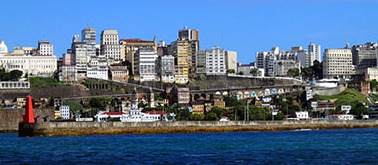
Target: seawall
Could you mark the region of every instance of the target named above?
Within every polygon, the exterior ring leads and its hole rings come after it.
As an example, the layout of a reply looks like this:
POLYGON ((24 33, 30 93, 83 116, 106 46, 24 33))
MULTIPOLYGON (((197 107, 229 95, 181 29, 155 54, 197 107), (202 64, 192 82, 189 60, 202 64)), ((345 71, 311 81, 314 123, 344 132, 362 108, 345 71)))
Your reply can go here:
MULTIPOLYGON (((18 128, 18 124, 23 121, 23 115, 25 114, 25 110, 23 109, 0 109, 0 132, 17 132, 18 128)), ((41 116, 38 118, 38 122, 42 122, 44 117, 48 115, 48 120, 54 119, 54 110, 52 109, 34 109, 33 112, 34 116, 41 116)))
POLYGON ((352 121, 252 121, 248 122, 238 121, 223 122, 215 121, 190 121, 168 122, 135 123, 111 122, 50 122, 30 124, 24 123, 19 123, 19 137, 45 136, 73 136, 96 135, 107 135, 130 134, 154 134, 177 133, 195 133, 218 132, 230 132, 253 131, 279 131, 286 130, 309 129, 336 129, 359 128, 378 128, 378 120, 356 120, 352 121))

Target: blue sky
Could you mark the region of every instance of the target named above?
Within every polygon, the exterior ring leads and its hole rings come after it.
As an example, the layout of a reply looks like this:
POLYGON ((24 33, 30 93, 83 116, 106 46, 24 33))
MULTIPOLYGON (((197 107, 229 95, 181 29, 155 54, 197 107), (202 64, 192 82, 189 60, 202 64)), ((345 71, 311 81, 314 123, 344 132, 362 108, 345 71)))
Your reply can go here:
POLYGON ((1 11, 0 39, 5 40, 9 50, 13 50, 13 46, 37 46, 38 40, 50 40, 54 46, 54 53, 59 57, 70 47, 72 36, 79 33, 87 24, 96 29, 97 44, 99 41, 101 31, 105 29, 114 29, 118 30, 120 38, 139 38, 152 41, 154 35, 160 40, 164 40, 169 43, 177 38, 177 30, 185 26, 199 30, 200 46, 202 50, 209 49, 215 45, 238 52, 238 61, 244 63, 255 61, 255 51, 269 51, 271 47, 277 46, 281 49, 288 49, 292 46, 301 46, 306 48, 311 41, 321 45, 322 49, 329 48, 343 48, 347 42, 351 44, 362 44, 369 41, 378 42, 378 22, 375 18, 378 14, 378 1, 372 0, 187 0, 168 0, 154 1, 140 0, 136 1, 118 0, 108 0, 104 1, 96 0, 65 0, 58 1, 38 0, 34 1, 26 0, 9 0, 7 1, 0 1, 1 11))

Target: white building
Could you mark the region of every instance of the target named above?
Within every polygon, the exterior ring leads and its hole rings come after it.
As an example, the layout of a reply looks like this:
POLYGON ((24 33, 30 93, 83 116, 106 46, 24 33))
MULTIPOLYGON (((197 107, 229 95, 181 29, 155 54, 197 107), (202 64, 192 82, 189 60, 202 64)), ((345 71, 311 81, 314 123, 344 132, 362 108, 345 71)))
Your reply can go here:
POLYGON ((216 46, 212 47, 212 50, 206 50, 206 74, 209 75, 221 75, 226 73, 225 58, 225 53, 224 49, 220 49, 219 47, 214 47, 216 46))
POLYGON ((107 66, 88 66, 87 69, 87 74, 86 76, 90 78, 102 79, 107 80, 108 78, 108 70, 109 70, 107 66))
POLYGON ((233 69, 236 73, 237 69, 237 52, 235 51, 226 51, 225 54, 225 59, 226 71, 230 69, 233 69))
POLYGON ((0 56, 2 56, 8 54, 8 49, 6 45, 3 40, 1 40, 0 47, 0 56))
POLYGON ((288 69, 297 68, 300 70, 300 66, 299 63, 296 62, 292 60, 278 60, 274 61, 274 76, 278 76, 282 77, 287 76, 287 72, 290 70, 288 69))
POLYGON ((155 81, 156 77, 156 67, 157 55, 154 48, 140 48, 137 52, 137 53, 134 60, 135 64, 133 65, 138 67, 135 68, 135 71, 141 82, 146 81, 155 81))
POLYGON ((86 43, 86 52, 87 56, 93 57, 96 56, 96 33, 94 28, 90 28, 89 25, 81 31, 82 37, 82 42, 86 43))
POLYGON ((70 106, 61 106, 59 107, 60 117, 62 117, 64 119, 69 119, 70 118, 69 107, 70 106))
POLYGON ((352 63, 352 54, 351 49, 347 48, 343 49, 325 49, 323 56, 323 77, 326 78, 332 78, 336 77, 341 78, 350 78, 350 77, 355 71, 354 67, 352 63))
POLYGON ((351 109, 351 105, 342 105, 341 107, 341 111, 344 112, 346 112, 346 114, 349 114, 351 109))
POLYGON ((73 65, 75 65, 78 73, 78 76, 83 77, 85 77, 87 70, 87 65, 88 59, 86 53, 87 55, 87 48, 86 43, 82 42, 79 42, 79 35, 74 35, 73 39, 72 40, 72 44, 71 48, 72 52, 72 57, 73 65))
POLYGON ((315 45, 314 43, 310 43, 308 46, 308 51, 311 64, 311 66, 313 66, 313 62, 316 60, 320 62, 321 62, 321 46, 319 45, 315 45))
POLYGON ((171 55, 163 55, 165 56, 161 56, 160 69, 161 80, 164 82, 171 83, 175 82, 174 81, 174 57, 171 55))
POLYGON ((56 56, 52 55, 47 56, 47 55, 40 56, 38 55, 30 55, 14 56, 10 56, 6 55, 4 56, 0 56, 0 67, 4 68, 5 70, 9 72, 13 70, 19 70, 26 74, 34 76, 49 77, 51 77, 57 69, 57 60, 56 56))
POLYGON ((51 42, 48 41, 38 41, 38 48, 37 50, 39 55, 53 55, 53 45, 49 43, 51 42))
POLYGON ((304 120, 309 119, 309 116, 307 111, 301 111, 299 112, 294 112, 296 113, 296 117, 301 120, 304 120))
POLYGON ((72 83, 77 82, 78 75, 77 70, 75 65, 64 65, 59 68, 59 81, 62 81, 68 83, 72 83))
POLYGON ((119 43, 117 30, 103 30, 101 33, 101 43, 100 41, 101 47, 101 54, 107 56, 105 57, 113 59, 115 63, 118 63, 122 61, 122 47, 119 43))

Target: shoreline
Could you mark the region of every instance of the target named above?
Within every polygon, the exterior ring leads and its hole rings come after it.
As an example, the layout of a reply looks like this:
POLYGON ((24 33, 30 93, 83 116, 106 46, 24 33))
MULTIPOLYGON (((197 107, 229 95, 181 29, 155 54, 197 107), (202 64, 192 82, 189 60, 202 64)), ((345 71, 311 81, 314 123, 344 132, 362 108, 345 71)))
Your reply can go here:
POLYGON ((27 123, 20 123, 18 133, 20 137, 47 136, 76 136, 99 135, 111 135, 134 134, 161 134, 184 133, 206 133, 229 132, 269 131, 282 131, 308 129, 314 130, 321 129, 342 129, 365 128, 378 128, 378 120, 367 120, 363 121, 359 120, 354 120, 352 121, 252 121, 248 122, 238 121, 223 122, 215 121, 190 121, 168 122, 135 123, 109 122, 53 122, 29 124, 27 123))

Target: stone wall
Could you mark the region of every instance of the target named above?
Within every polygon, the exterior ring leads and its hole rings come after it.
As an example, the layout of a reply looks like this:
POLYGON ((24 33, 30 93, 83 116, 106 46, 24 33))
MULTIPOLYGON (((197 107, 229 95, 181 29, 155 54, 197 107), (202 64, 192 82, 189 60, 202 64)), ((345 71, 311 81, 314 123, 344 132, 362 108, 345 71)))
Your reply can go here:
POLYGON ((145 134, 168 133, 190 133, 213 132, 225 132, 248 131, 274 131, 279 130, 324 129, 358 128, 378 128, 378 120, 368 120, 338 121, 316 121, 310 120, 308 121, 252 121, 248 122, 238 121, 223 122, 215 121, 191 121, 169 122, 156 122, 146 123, 137 122, 133 123, 113 122, 52 122, 32 124, 28 124, 20 123, 19 128, 19 136, 23 137, 26 136, 72 136, 93 135, 116 134, 145 134))
MULTIPOLYGON (((22 122, 25 111, 24 109, 0 109, 0 132, 14 132, 18 130, 18 125, 21 121, 22 122)), ((54 119, 54 110, 50 109, 34 109, 33 112, 33 114, 35 117, 39 115, 40 116, 37 121, 39 122, 43 122, 43 117, 49 115, 48 121, 54 119)))

